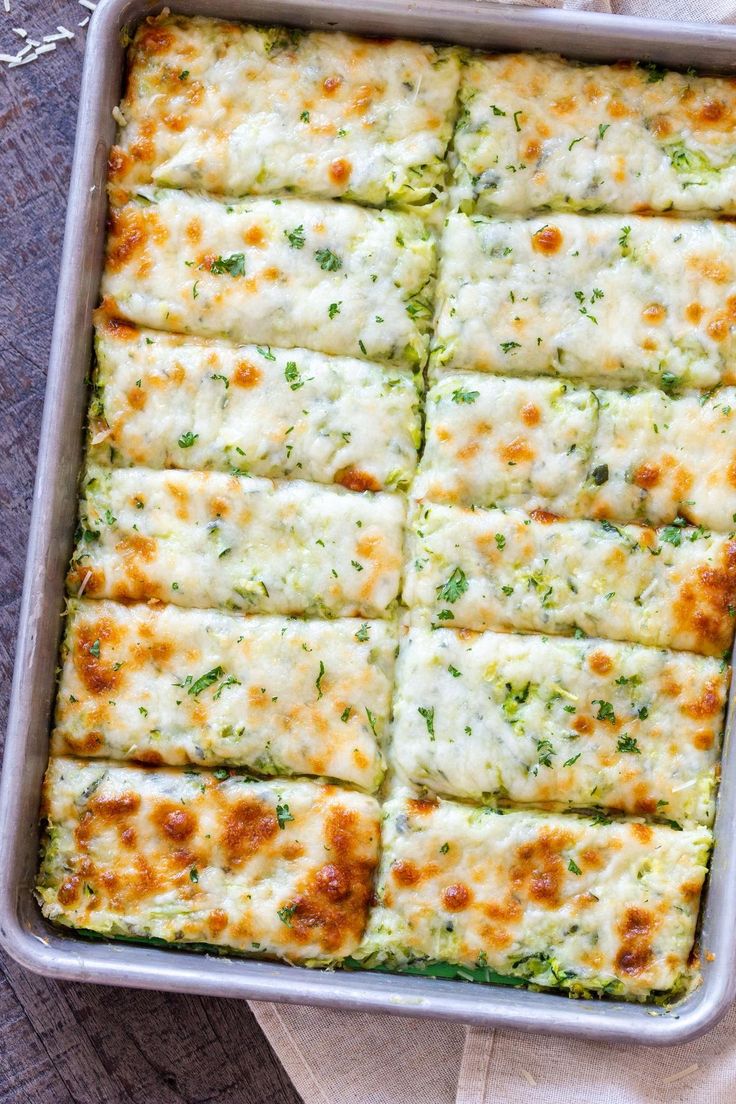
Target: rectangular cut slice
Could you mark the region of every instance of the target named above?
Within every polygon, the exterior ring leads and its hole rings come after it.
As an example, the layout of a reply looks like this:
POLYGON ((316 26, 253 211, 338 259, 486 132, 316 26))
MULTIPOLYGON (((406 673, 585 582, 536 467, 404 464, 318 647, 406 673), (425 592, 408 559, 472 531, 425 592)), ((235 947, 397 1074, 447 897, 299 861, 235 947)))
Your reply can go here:
POLYGON ((434 361, 435 370, 457 368, 506 375, 560 375, 604 385, 648 384, 670 391, 682 388, 707 388, 736 381, 736 226, 715 221, 602 215, 583 218, 567 215, 504 221, 450 214, 442 238, 434 361))
POLYGON ((496 378, 478 373, 457 372, 443 377, 428 392, 426 402, 426 445, 414 489, 417 495, 433 501, 485 506, 499 505, 540 506, 562 514, 570 513, 589 475, 592 445, 598 417, 596 397, 592 392, 574 388, 564 380, 496 378))
POLYGON ((630 66, 587 65, 553 56, 528 53, 471 58, 463 71, 460 115, 454 141, 458 200, 469 213, 523 212, 542 210, 643 212, 660 211, 736 213, 736 138, 736 90, 732 78, 668 72, 652 65, 630 66))
MULTIPOLYGON (((622 521, 643 520, 660 525, 681 518, 710 529, 729 533, 736 528, 736 388, 720 388, 707 395, 671 398, 659 391, 598 391, 599 414, 585 510, 592 516, 604 516, 622 521)), ((676 532, 669 538, 678 541, 676 532)))
POLYGON ((380 746, 389 720, 396 631, 388 622, 351 620, 324 621, 260 616, 247 617, 208 610, 84 600, 70 602, 51 753, 135 760, 147 763, 244 766, 262 774, 310 774, 342 780, 373 791, 384 773, 380 746))
POLYGON ((659 390, 585 389, 560 380, 495 377, 479 373, 446 374, 427 394, 426 444, 414 492, 431 500, 470 506, 521 506, 528 510, 543 509, 568 518, 607 518, 616 522, 679 523, 683 519, 724 533, 734 530, 736 510, 736 388, 720 388, 708 394, 672 397, 659 390))
POLYGON ((406 489, 414 472, 420 432, 417 390, 411 375, 400 369, 389 371, 357 359, 327 356, 302 349, 257 348, 141 330, 109 318, 96 331, 97 368, 90 420, 90 455, 95 461, 122 466, 215 470, 270 477, 290 477, 343 485, 354 490, 406 489))
POLYGON ((44 914, 52 922, 111 936, 213 945, 251 955, 274 957, 316 965, 337 961, 354 950, 363 934, 378 854, 379 808, 374 797, 304 781, 278 780, 259 782, 234 772, 154 770, 99 761, 58 758, 50 761, 44 785, 42 815, 46 821, 37 891, 44 914))
POLYGON ((712 823, 717 765, 728 681, 728 667, 715 659, 612 642, 436 629, 420 622, 407 629, 397 667, 391 759, 412 782, 442 794, 474 800, 610 809, 686 823, 712 823))
POLYGON ((102 293, 109 312, 137 324, 163 330, 287 348, 297 345, 322 352, 415 367, 425 360, 433 298, 434 246, 428 227, 418 215, 388 211, 376 212, 345 203, 259 198, 228 202, 166 189, 147 189, 132 196, 113 193, 102 293))
POLYGON ((139 25, 129 52, 128 83, 121 109, 125 121, 110 156, 111 180, 127 185, 154 182, 168 186, 231 195, 287 192, 328 197, 340 196, 375 205, 425 202, 444 180, 444 157, 453 124, 459 78, 458 50, 402 40, 376 42, 351 36, 278 27, 255 27, 204 18, 176 15, 139 25))
POLYGON ((694 940, 701 891, 712 837, 706 828, 680 831, 638 822, 601 823, 574 816, 517 811, 500 815, 489 808, 418 799, 402 789, 384 805, 381 863, 377 893, 379 905, 373 910, 360 954, 370 965, 405 966, 420 962, 447 962, 471 968, 481 966, 543 986, 567 990, 576 995, 603 994, 637 1000, 682 993, 692 976, 688 961, 694 940))
POLYGON ((732 647, 736 606, 736 539, 706 534, 700 529, 675 529, 676 544, 671 531, 632 526, 619 527, 607 521, 561 521, 539 511, 531 515, 513 509, 469 510, 458 507, 420 503, 413 522, 405 594, 408 606, 429 609, 436 623, 451 622, 453 627, 561 634, 582 633, 587 635, 719 656, 732 647))
POLYGON ((399 593, 405 504, 401 496, 384 493, 356 495, 341 488, 329 488, 294 480, 281 483, 212 473, 90 468, 85 476, 79 540, 68 579, 72 593, 122 600, 158 600, 184 606, 212 607, 258 613, 385 617, 399 593))

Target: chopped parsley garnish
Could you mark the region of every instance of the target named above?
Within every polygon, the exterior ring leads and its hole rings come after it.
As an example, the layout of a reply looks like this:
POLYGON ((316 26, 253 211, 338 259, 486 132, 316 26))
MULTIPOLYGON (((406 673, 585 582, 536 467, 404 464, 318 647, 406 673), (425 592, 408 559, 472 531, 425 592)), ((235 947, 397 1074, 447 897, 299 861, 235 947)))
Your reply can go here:
POLYGON ((245 255, 242 253, 234 253, 227 257, 219 256, 210 263, 209 268, 210 272, 217 275, 228 274, 232 277, 245 276, 245 255))
POLYGON ((367 706, 365 709, 369 724, 374 737, 377 737, 377 734, 375 726, 375 716, 367 706))
POLYGON ((447 854, 449 850, 449 844, 450 843, 446 842, 440 847, 440 853, 445 854, 447 854))
POLYGON ((351 560, 351 564, 356 571, 360 572, 364 570, 364 566, 355 560, 351 560))
POLYGON ((595 485, 600 486, 606 483, 609 478, 609 468, 608 464, 603 464, 594 468, 592 472, 592 478, 595 485))
POLYGON ((445 583, 436 588, 437 596, 444 601, 452 603, 456 602, 468 589, 468 584, 466 576, 464 572, 460 567, 456 567, 451 574, 445 583))
POLYGON ((218 700, 221 696, 224 690, 232 686, 241 685, 240 681, 234 675, 228 675, 223 681, 213 696, 213 700, 218 700))
POLYGON ((448 667, 448 672, 455 678, 461 677, 461 672, 451 664, 448 667))
POLYGON ((189 875, 190 881, 194 883, 198 883, 199 877, 198 871, 196 867, 191 867, 189 875))
POLYGON ((497 548, 499 551, 503 550, 506 544, 506 536, 500 533, 495 533, 495 541, 497 548))
POLYGON ((223 676, 224 672, 223 668, 219 665, 201 676, 188 687, 188 694, 196 697, 223 676))
POLYGON ((284 375, 286 380, 289 384, 292 391, 300 389, 305 384, 301 378, 297 364, 293 361, 288 361, 285 366, 284 375))
POLYGON ((355 632, 355 639, 361 642, 365 642, 369 640, 369 627, 367 623, 365 623, 355 632))
POLYGON ((286 824, 287 823, 295 819, 290 812, 289 804, 283 803, 285 804, 277 804, 276 809, 276 815, 278 823, 280 829, 284 829, 286 824))
POLYGON ((598 129, 598 133, 599 139, 602 139, 609 128, 611 124, 599 124, 598 129))
POLYGON ((315 258, 319 264, 322 270, 329 271, 338 271, 342 266, 342 260, 333 252, 329 249, 321 249, 315 251, 315 258))
POLYGON ((568 864, 568 870, 575 875, 578 876, 582 875, 582 871, 571 857, 568 864))
POLYGON ((520 343, 513 341, 500 342, 500 347, 505 354, 507 354, 513 350, 521 347, 520 343))
POLYGON ((496 106, 498 105, 493 104, 492 103, 491 109, 494 116, 505 117, 507 113, 496 106))
POLYGON ((680 517, 676 517, 673 522, 662 529, 660 536, 661 541, 671 544, 676 547, 680 547, 682 540, 682 528, 687 526, 687 520, 680 517))
POLYGON ((521 127, 518 120, 518 117, 523 114, 523 110, 519 110, 513 113, 513 117, 516 131, 519 132, 521 131, 521 127))
POLYGON ((315 681, 315 685, 318 693, 318 701, 323 696, 323 692, 321 684, 325 673, 325 667, 323 661, 320 660, 319 665, 319 672, 317 677, 315 681))
POLYGON ((454 391, 451 397, 453 402, 457 404, 472 404, 479 397, 480 391, 467 391, 460 388, 454 391))
POLYGON ((613 706, 609 701, 598 699, 593 699, 593 704, 599 704, 599 709, 596 718, 598 720, 604 721, 613 724, 617 723, 613 706))
POLYGON ((556 753, 553 744, 548 739, 544 738, 536 741, 539 764, 551 768, 552 766, 552 756, 556 753))
POLYGON ((286 926, 291 927, 291 921, 297 909, 297 905, 296 904, 289 906, 285 906, 277 910, 277 914, 279 918, 286 926))
POLYGON ((342 304, 342 301, 334 303, 330 303, 328 309, 328 315, 330 319, 333 319, 336 315, 340 313, 340 309, 342 304))
POLYGON ((617 749, 619 752, 626 753, 641 754, 636 738, 624 733, 619 738, 617 745, 617 749))
POLYGON ((434 729, 434 719, 435 711, 434 707, 428 707, 420 706, 418 709, 419 714, 424 718, 429 736, 433 741, 435 736, 434 729))
POLYGON ((570 758, 563 763, 563 766, 566 767, 572 766, 580 757, 581 753, 577 753, 576 755, 570 758))
POLYGON ((96 658, 99 658, 100 654, 100 642, 97 638, 89 648, 89 653, 96 658))
POLYGON ((284 229, 284 234, 288 240, 291 247, 295 249, 303 249, 305 242, 305 235, 303 225, 299 225, 290 231, 284 229))
POLYGON ((187 431, 178 438, 178 444, 180 448, 185 449, 192 447, 199 436, 200 435, 191 431, 187 431))
POLYGON ((300 121, 307 123, 310 121, 310 112, 307 110, 303 110, 300 115, 300 121))
POLYGON ((344 710, 340 718, 343 723, 347 723, 350 717, 351 713, 351 707, 347 706, 344 710))

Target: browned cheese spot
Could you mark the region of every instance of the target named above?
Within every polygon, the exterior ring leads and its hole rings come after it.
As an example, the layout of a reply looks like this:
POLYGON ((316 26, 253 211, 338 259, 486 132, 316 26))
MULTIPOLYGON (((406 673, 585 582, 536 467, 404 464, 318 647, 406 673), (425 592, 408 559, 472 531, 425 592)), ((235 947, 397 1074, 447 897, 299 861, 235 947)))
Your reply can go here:
POLYGON ((197 819, 194 813, 174 802, 165 800, 158 800, 152 814, 152 819, 162 834, 169 840, 179 842, 187 840, 195 833, 197 826, 197 819))
POLYGON ((115 668, 115 646, 120 643, 121 637, 120 630, 109 617, 101 617, 96 620, 78 622, 74 644, 73 657, 74 665, 81 682, 91 695, 108 695, 119 687, 124 677, 124 667, 115 668))
POLYGON ((718 565, 702 564, 692 577, 681 584, 673 605, 675 625, 679 629, 693 634, 698 645, 712 654, 717 654, 729 647, 732 641, 734 626, 733 610, 736 603, 736 541, 730 540, 725 544, 718 565))
POLYGON ((344 158, 337 158, 329 166, 328 174, 331 181, 336 185, 341 186, 347 184, 352 172, 352 166, 350 161, 344 158))
POLYGON ((652 462, 644 462, 637 467, 634 471, 632 477, 633 482, 638 486, 644 489, 650 489, 658 485, 662 474, 658 465, 652 462))
POLYGON ((559 516, 551 512, 541 508, 536 508, 530 511, 529 516, 535 521, 541 524, 550 524, 559 520, 560 520, 559 516))
POLYGON ((248 389, 255 387, 260 381, 262 377, 262 373, 261 369, 251 362, 244 359, 238 362, 232 376, 232 381, 233 385, 248 389))
POLYGON ((446 887, 442 893, 442 901, 443 905, 448 911, 455 912, 463 911, 470 903, 472 899, 472 895, 467 886, 462 883, 455 883, 446 887))
POLYGON ((521 418, 525 425, 531 427, 535 427, 540 423, 541 415, 538 407, 532 402, 528 402, 521 408, 521 418))
POLYGON ((324 951, 331 953, 339 951, 346 943, 357 942, 362 936, 373 891, 373 879, 377 858, 376 849, 369 849, 361 836, 365 829, 357 813, 341 805, 329 809, 325 829, 326 845, 329 849, 330 860, 298 887, 292 902, 291 934, 296 941, 303 943, 315 940, 324 951))
POLYGON ((543 227, 532 235, 532 246, 534 251, 541 254, 550 255, 557 253, 561 249, 563 242, 563 235, 558 227, 552 225, 548 225, 543 227))
POLYGON ((240 865, 255 855, 264 844, 275 837, 279 830, 277 818, 271 806, 256 798, 248 797, 240 800, 226 810, 223 817, 224 822, 221 837, 221 844, 231 864, 240 865))
POLYGON ((370 474, 357 468, 349 467, 336 472, 335 482, 348 489, 356 492, 371 491, 379 491, 381 486, 377 479, 370 474))
POLYGON ((652 960, 652 937, 654 926, 654 918, 648 909, 630 906, 626 909, 622 918, 617 926, 617 932, 621 941, 615 961, 617 972, 630 977, 636 977, 648 968, 652 960))
POLYGON ((543 828, 536 838, 518 847, 510 873, 510 880, 517 893, 523 894, 532 901, 550 909, 559 907, 562 901, 562 889, 565 877, 565 868, 562 857, 563 850, 572 840, 571 834, 560 830, 543 828))
POLYGON ((589 666, 594 673, 601 675, 606 675, 613 669, 613 661, 609 655, 601 649, 597 649, 590 654, 588 660, 589 666))

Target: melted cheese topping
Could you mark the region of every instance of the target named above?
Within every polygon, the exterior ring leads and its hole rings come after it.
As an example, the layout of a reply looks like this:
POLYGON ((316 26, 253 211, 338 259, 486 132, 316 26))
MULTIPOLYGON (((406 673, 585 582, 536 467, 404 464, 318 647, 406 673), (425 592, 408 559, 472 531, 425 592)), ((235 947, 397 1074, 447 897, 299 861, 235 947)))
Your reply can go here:
POLYGON ((297 344, 317 351, 415 367, 424 360, 432 311, 434 246, 425 223, 414 214, 368 211, 352 205, 303 200, 258 198, 230 203, 176 191, 145 189, 131 197, 113 192, 102 293, 110 311, 134 323, 163 330, 287 348, 297 344))
POLYGON ((475 55, 463 69, 461 111, 454 143, 458 199, 470 213, 523 212, 538 209, 582 211, 711 211, 736 214, 736 86, 731 78, 665 72, 653 66, 587 65, 548 55, 514 54, 487 58, 475 55))
POLYGON ((563 375, 605 385, 647 384, 669 390, 688 387, 709 388, 722 383, 736 383, 736 228, 728 223, 659 218, 563 215, 511 221, 489 220, 456 213, 448 217, 442 243, 434 360, 436 368, 458 368, 507 375, 563 375))
POLYGON ((277 350, 200 340, 140 330, 110 318, 97 329, 97 370, 90 416, 90 455, 96 462, 155 468, 211 469, 270 477, 291 477, 340 484, 354 490, 406 489, 413 475, 420 432, 417 390, 410 374, 397 369, 392 372, 353 358, 332 358, 303 349, 277 350))
POLYGON ((383 850, 377 895, 380 904, 372 913, 361 953, 372 964, 405 965, 418 960, 440 960, 471 967, 480 965, 545 986, 568 989, 576 993, 597 992, 643 1000, 656 991, 678 990, 685 985, 711 838, 707 828, 681 831, 634 822, 597 825, 581 818, 529 812, 494 813, 492 809, 414 799, 409 791, 400 791, 384 806, 383 850))
POLYGON ((440 793, 480 801, 492 797, 517 803, 609 808, 644 816, 656 815, 679 822, 712 823, 717 766, 729 672, 718 660, 611 642, 433 629, 421 622, 410 627, 402 643, 398 668, 391 753, 393 761, 411 781, 440 793))
POLYGON ((379 807, 368 795, 305 782, 256 782, 236 773, 221 780, 208 772, 147 769, 64 758, 51 760, 45 780, 42 813, 48 821, 37 890, 45 917, 55 922, 104 934, 212 944, 245 952, 316 964, 336 961, 356 948, 363 931, 378 852, 379 807))
POLYGON ((346 35, 250 26, 176 15, 140 24, 129 52, 127 92, 120 106, 126 124, 110 154, 110 178, 127 185, 154 182, 168 186, 236 195, 289 191, 316 196, 341 196, 377 205, 424 202, 440 184, 445 170, 443 159, 452 128, 459 77, 459 52, 450 48, 400 40, 379 43, 346 35))
POLYGON ((415 495, 439 502, 479 505, 543 506, 560 514, 569 514, 588 477, 593 440, 597 421, 597 399, 590 391, 576 390, 563 381, 496 378, 476 373, 455 372, 444 377, 429 390, 426 399, 426 445, 414 489, 415 495))
POLYGON ((676 529, 676 544, 668 531, 632 526, 618 527, 609 522, 561 521, 540 511, 530 517, 518 510, 474 510, 420 503, 412 527, 410 556, 404 593, 408 606, 430 609, 436 622, 451 621, 454 627, 572 635, 576 630, 594 636, 720 656, 733 644, 736 597, 736 540, 708 535, 697 529, 676 529))
POLYGON ((389 719, 396 632, 386 621, 322 621, 234 615, 207 610, 71 600, 64 646, 51 753, 131 759, 149 763, 244 766, 263 774, 308 774, 340 779, 373 791, 383 778, 383 763, 379 748, 389 719))
POLYGON ((73 594, 83 587, 86 596, 130 600, 156 599, 178 605, 238 609, 253 613, 305 614, 320 616, 386 616, 399 591, 405 504, 400 495, 356 493, 295 481, 281 483, 210 473, 90 468, 84 481, 85 495, 81 505, 81 532, 68 580, 73 594))
POLYGON ((727 533, 733 529, 736 510, 736 388, 721 388, 705 396, 686 395, 675 399, 657 390, 586 390, 560 380, 497 378, 478 373, 451 373, 430 389, 427 398, 426 446, 414 490, 417 495, 436 501, 472 506, 521 506, 528 510, 541 509, 572 518, 608 518, 615 521, 665 524, 681 519, 727 533))
POLYGON ((660 392, 598 392, 599 416, 589 484, 589 516, 631 520, 645 519, 653 523, 669 522, 679 516, 697 525, 728 533, 736 527, 736 388, 720 388, 707 395, 670 398, 660 392), (598 484, 592 474, 598 469, 598 478, 608 477, 598 484))

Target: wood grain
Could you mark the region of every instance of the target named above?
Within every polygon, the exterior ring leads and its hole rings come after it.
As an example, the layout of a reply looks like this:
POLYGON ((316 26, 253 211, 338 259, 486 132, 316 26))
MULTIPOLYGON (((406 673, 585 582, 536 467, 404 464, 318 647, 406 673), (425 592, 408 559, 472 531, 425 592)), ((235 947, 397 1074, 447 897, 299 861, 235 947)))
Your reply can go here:
MULTIPOLYGON (((43 396, 53 317, 85 34, 76 24, 88 13, 73 0, 11 1, 11 14, 0 9, 0 53, 15 53, 23 43, 10 29, 20 25, 38 40, 63 23, 79 36, 27 66, 0 69, 0 149, 2 153, 2 201, 0 205, 0 688, 0 726, 4 733, 43 396)), ((0 959, 0 1101, 4 1104, 190 1104, 298 1104, 299 1099, 244 1002, 56 983, 28 974, 11 961, 0 959)))

